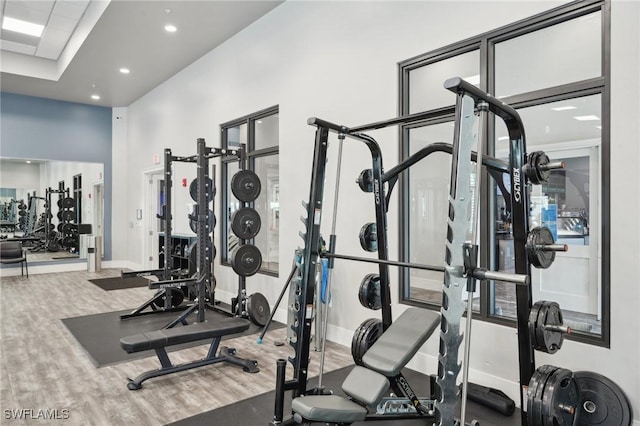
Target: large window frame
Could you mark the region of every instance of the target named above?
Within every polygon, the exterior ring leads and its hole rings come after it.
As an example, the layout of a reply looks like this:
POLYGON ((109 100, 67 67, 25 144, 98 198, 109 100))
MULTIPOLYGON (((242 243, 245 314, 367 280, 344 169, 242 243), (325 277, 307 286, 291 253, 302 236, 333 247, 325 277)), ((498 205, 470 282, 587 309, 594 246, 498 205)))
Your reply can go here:
MULTIPOLYGON (((601 335, 575 332, 568 339, 606 347, 610 346, 610 166, 610 0, 575 1, 506 26, 403 61, 399 63, 399 115, 406 115, 419 111, 410 111, 410 96, 409 75, 412 70, 478 49, 480 53, 480 76, 479 87, 489 93, 495 93, 495 44, 596 12, 601 12, 601 76, 501 98, 506 103, 518 109, 596 94, 601 95, 602 128, 601 133, 600 171, 601 187, 600 196, 601 298, 600 304, 601 320, 601 335)), ((481 218, 480 242, 481 246, 481 264, 495 270, 498 259, 489 248, 495 244, 495 216, 493 182, 485 172, 484 181, 491 185, 484 185, 481 200, 481 212, 487 212, 481 218)), ((409 177, 405 173, 400 180, 400 214, 399 227, 400 239, 399 256, 402 261, 409 261, 410 249, 409 210, 409 177)), ((474 319, 515 327, 515 319, 495 315, 490 309, 493 298, 493 285, 484 282, 480 287, 480 305, 474 307, 474 319)), ((413 128, 454 120, 454 105, 432 110, 439 113, 437 119, 400 127, 400 160, 406 159, 409 154, 409 130, 413 128)), ((440 305, 410 298, 410 270, 400 267, 399 278, 400 303, 438 310, 440 305)), ((495 128, 493 120, 487 120, 485 153, 494 154, 495 128)))
MULTIPOLYGON (((246 125, 246 133, 245 138, 246 142, 247 166, 248 170, 256 171, 256 159, 271 156, 279 156, 279 144, 260 149, 255 149, 256 143, 256 133, 255 128, 256 124, 259 120, 279 114, 279 105, 270 107, 225 123, 220 125, 221 133, 221 146, 226 149, 230 148, 228 144, 230 129, 246 125)), ((231 253, 229 249, 229 223, 230 219, 228 214, 229 210, 229 187, 231 176, 228 176, 229 163, 237 163, 237 160, 223 157, 221 165, 221 183, 222 191, 220 216, 222 220, 220 236, 220 246, 222 250, 221 264, 225 266, 231 266, 231 253)), ((257 273, 278 277, 279 273, 277 269, 273 270, 262 268, 257 273)), ((266 182, 262 182, 262 191, 267 191, 266 182)), ((262 218, 262 226, 265 227, 266 218, 262 218)), ((254 203, 247 203, 253 208, 254 203)), ((254 243, 252 239, 249 243, 254 243)))

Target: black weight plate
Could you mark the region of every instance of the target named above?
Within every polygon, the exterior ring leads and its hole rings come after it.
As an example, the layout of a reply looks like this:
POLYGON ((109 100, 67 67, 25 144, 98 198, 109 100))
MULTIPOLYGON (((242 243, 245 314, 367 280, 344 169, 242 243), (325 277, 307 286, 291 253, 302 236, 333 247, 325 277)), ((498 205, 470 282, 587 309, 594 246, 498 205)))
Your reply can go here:
POLYGON ((239 238, 244 240, 253 238, 259 233, 261 226, 261 217, 255 209, 248 207, 242 207, 234 212, 231 219, 231 227, 234 234, 239 238))
MULTIPOLYGON (((206 176, 205 183, 206 186, 205 191, 205 197, 207 203, 212 201, 215 195, 216 191, 212 179, 206 176)), ((197 178, 191 181, 189 188, 189 193, 193 201, 198 202, 198 197, 197 178)))
POLYGON ((59 221, 62 221, 63 219, 62 213, 63 213, 62 211, 58 211, 57 215, 56 215, 59 221))
POLYGON ((356 350, 356 356, 353 358, 357 365, 362 365, 362 359, 365 354, 371 346, 375 343, 382 333, 382 321, 378 319, 371 319, 363 329, 362 333, 359 340, 359 344, 356 350))
POLYGON ((545 350, 544 344, 545 340, 545 332, 544 327, 545 323, 544 322, 550 305, 548 304, 551 302, 543 301, 539 312, 536 324, 536 340, 539 345, 535 349, 541 350, 545 350))
POLYGON ((27 213, 26 210, 19 210, 18 215, 21 216, 26 216, 27 213))
POLYGON ((26 205, 24 204, 19 204, 18 207, 19 210, 24 210, 26 209, 26 205))
POLYGON ((542 377, 543 368, 547 366, 543 366, 538 368, 532 375, 529 383, 527 389, 527 406, 528 424, 532 426, 537 425, 534 421, 534 410, 533 405, 536 393, 542 377))
POLYGON ((543 303, 543 301, 538 301, 531 307, 529 315, 528 324, 530 337, 532 346, 537 349, 538 345, 537 339, 536 326, 538 319, 539 314, 543 303))
POLYGON ((572 371, 562 368, 558 368, 549 378, 543 396, 542 406, 543 412, 543 422, 544 426, 570 426, 574 424, 574 419, 575 409, 579 401, 578 389, 574 380, 572 371))
POLYGON ((51 224, 48 225, 48 230, 50 231, 54 231, 55 229, 55 225, 51 224))
POLYGON ((537 374, 537 385, 532 393, 533 397, 531 403, 530 403, 532 409, 528 410, 529 425, 534 426, 543 426, 542 411, 542 398, 544 389, 549 376, 558 368, 550 365, 544 365, 539 367, 534 374, 537 374))
POLYGON ((62 208, 62 199, 58 199, 57 202, 57 206, 60 208, 62 208))
MULTIPOLYGON (((197 270, 197 241, 193 241, 184 251, 184 257, 188 257, 188 265, 189 275, 192 276, 197 270)), ((208 239, 206 245, 206 252, 209 258, 209 263, 215 258, 217 253, 216 249, 211 240, 208 239)), ((207 259, 205 259, 205 263, 207 263, 207 259)))
POLYGON ((365 251, 374 252, 378 250, 377 239, 377 227, 375 223, 370 222, 362 226, 359 234, 359 238, 361 246, 365 251))
POLYGON ((177 307, 183 302, 184 298, 184 293, 182 289, 178 288, 165 288, 165 294, 161 297, 155 300, 154 303, 158 308, 164 308, 165 299, 168 292, 170 295, 170 307, 177 307))
POLYGON ((564 338, 563 332, 547 330, 543 325, 552 326, 561 326, 563 323, 562 313, 559 306, 556 302, 547 302, 547 308, 542 319, 543 326, 541 333, 543 340, 541 346, 541 350, 551 354, 557 352, 562 346, 564 338))
POLYGON ((253 293, 247 298, 246 302, 246 306, 247 312, 251 321, 260 326, 264 326, 267 322, 270 316, 270 309, 269 304, 266 298, 260 293, 253 293))
POLYGON ((241 202, 251 202, 258 198, 261 191, 261 183, 259 177, 253 171, 247 170, 240 170, 232 177, 231 184, 231 189, 234 196, 241 202))
POLYGON ((231 262, 233 270, 239 275, 245 277, 251 276, 258 272, 262 263, 262 257, 260 251, 256 246, 249 244, 238 246, 232 253, 231 262))
MULTIPOLYGON (((197 217, 199 213, 199 207, 197 204, 193 206, 193 212, 188 215, 189 221, 189 225, 192 232, 197 233, 197 225, 198 227, 197 217)), ((211 233, 216 224, 216 218, 213 210, 209 209, 208 211, 207 234, 211 233)))
POLYGON ((51 252, 58 252, 60 249, 61 248, 59 243, 55 240, 51 240, 53 241, 49 241, 47 246, 47 250, 51 252))
POLYGON ((357 365, 362 365, 362 359, 361 361, 360 351, 362 336, 368 324, 376 319, 371 318, 362 322, 356 329, 352 338, 351 347, 351 351, 352 357, 357 365))
POLYGON ((361 190, 368 193, 373 192, 373 173, 372 169, 364 169, 359 175, 356 181, 358 184, 361 190))
POLYGON ((381 308, 380 279, 378 274, 367 274, 362 281, 359 288, 359 300, 362 306, 369 309, 376 310, 382 309, 381 308))
POLYGON ((555 251, 548 251, 541 248, 540 246, 550 245, 554 244, 554 240, 553 235, 547 227, 535 227, 528 234, 526 247, 528 259, 531 264, 537 268, 545 269, 549 268, 555 259, 555 251))
POLYGON ((70 209, 75 207, 75 200, 72 198, 69 197, 62 199, 62 207, 65 208, 70 209))
POLYGON ((575 424, 582 426, 594 425, 607 426, 629 426, 632 422, 632 409, 629 401, 624 393, 616 383, 604 376, 593 372, 585 371, 579 371, 574 373, 574 377, 580 394, 580 400, 576 409, 576 413, 575 424))
POLYGON ((62 220, 66 222, 70 222, 75 220, 75 213, 72 211, 67 210, 62 212, 62 220))
POLYGON ((57 230, 60 232, 64 232, 64 225, 66 224, 62 223, 59 223, 57 226, 57 230))

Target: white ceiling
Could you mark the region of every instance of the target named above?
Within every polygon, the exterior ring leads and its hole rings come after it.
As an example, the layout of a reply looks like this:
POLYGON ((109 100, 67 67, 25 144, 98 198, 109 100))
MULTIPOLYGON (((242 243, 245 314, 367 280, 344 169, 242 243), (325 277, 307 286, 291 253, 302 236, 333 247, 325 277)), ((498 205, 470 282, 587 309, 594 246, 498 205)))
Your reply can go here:
POLYGON ((41 39, 2 30, 0 46, 0 89, 5 92, 111 107, 127 106, 279 5, 283 1, 199 0, 0 0, 1 19, 6 16, 46 25, 41 39), (167 33, 164 28, 168 23, 177 26, 176 33, 167 33), (124 75, 118 71, 123 67, 130 69, 130 74, 124 75), (91 99, 93 93, 102 97, 97 101, 91 99))

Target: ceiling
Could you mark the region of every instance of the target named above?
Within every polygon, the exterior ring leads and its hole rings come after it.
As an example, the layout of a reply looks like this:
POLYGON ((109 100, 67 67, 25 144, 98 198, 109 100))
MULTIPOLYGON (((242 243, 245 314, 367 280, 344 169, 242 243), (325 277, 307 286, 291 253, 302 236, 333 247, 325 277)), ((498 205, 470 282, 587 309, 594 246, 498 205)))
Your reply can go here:
POLYGON ((184 0, 0 0, 1 19, 8 17, 45 25, 41 37, 30 36, 2 29, 0 47, 0 89, 4 92, 110 107, 127 106, 279 5, 282 1, 255 1, 233 0, 228 1, 184 0), (164 28, 169 24, 176 26, 176 32, 167 32, 164 28), (131 70, 128 74, 120 73, 120 67, 131 70), (100 99, 92 100, 91 95, 98 95, 100 99))

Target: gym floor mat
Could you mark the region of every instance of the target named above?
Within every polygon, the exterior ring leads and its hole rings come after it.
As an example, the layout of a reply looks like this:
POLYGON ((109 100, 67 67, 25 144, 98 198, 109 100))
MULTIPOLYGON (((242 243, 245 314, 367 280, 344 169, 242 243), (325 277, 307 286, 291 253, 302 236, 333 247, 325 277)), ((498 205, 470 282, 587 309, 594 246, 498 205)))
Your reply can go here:
MULTIPOLYGON (((208 425, 243 426, 264 426, 272 419, 275 397, 275 392, 271 391, 254 397, 169 424, 169 426, 201 426, 208 425)), ((474 419, 478 419, 481 425, 502 426, 521 426, 520 410, 516 409, 515 413, 508 417, 502 415, 469 400, 467 407, 467 423, 474 419)), ((327 373, 323 377, 323 385, 326 389, 333 390, 335 394, 344 395, 341 389, 341 385, 347 375, 353 367, 350 366, 327 373)), ((409 369, 404 369, 402 373, 417 394, 424 394, 428 391, 429 383, 429 377, 409 369)), ((371 424, 382 426, 424 426, 426 423, 424 419, 409 419, 411 420, 377 421, 371 424)), ((289 393, 286 394, 284 410, 285 414, 290 413, 291 406, 289 393)), ((309 380, 310 387, 317 386, 317 377, 309 380)), ((353 425, 364 425, 364 422, 358 422, 353 425)), ((286 368, 291 371, 291 364, 286 368)))
POLYGON ((107 291, 125 289, 133 288, 138 287, 147 287, 149 283, 149 280, 143 277, 134 277, 128 278, 114 277, 109 278, 93 279, 88 281, 107 291))
MULTIPOLYGON (((97 368, 137 359, 156 356, 153 350, 128 354, 120 347, 120 338, 127 336, 156 330, 160 329, 178 316, 181 312, 166 312, 142 316, 123 320, 119 319, 121 314, 129 313, 134 309, 78 317, 61 319, 63 323, 89 355, 91 360, 97 368)), ((247 331, 223 337, 222 341, 237 337, 259 333, 263 328, 252 323, 247 331)), ((199 341, 181 345, 177 345, 166 349, 169 352, 209 343, 205 341, 199 341)), ((216 321, 216 318, 229 318, 224 314, 208 309, 205 316, 208 321, 216 321)), ((274 321, 270 329, 285 327, 282 323, 278 323, 274 321)), ((191 322, 194 316, 190 318, 191 322)))

